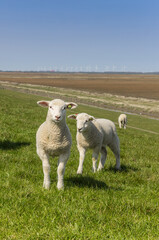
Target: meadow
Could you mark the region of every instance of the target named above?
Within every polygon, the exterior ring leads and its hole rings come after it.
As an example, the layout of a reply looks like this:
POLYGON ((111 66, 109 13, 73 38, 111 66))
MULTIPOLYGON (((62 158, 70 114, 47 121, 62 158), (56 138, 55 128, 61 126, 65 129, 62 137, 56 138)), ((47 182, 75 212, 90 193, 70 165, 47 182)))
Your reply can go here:
MULTIPOLYGON (((30 240, 34 239, 39 240, 59 240, 67 240, 71 239, 86 240, 98 240, 110 239, 115 240, 132 239, 136 240, 159 239, 159 187, 159 121, 141 116, 133 115, 128 115, 128 128, 125 131, 116 125, 121 147, 121 171, 114 171, 115 159, 112 153, 108 149, 108 155, 105 167, 103 172, 92 173, 91 151, 88 151, 84 164, 83 175, 79 177, 76 173, 78 165, 78 153, 75 140, 76 130, 76 121, 67 118, 67 122, 71 132, 73 141, 70 158, 66 166, 64 181, 65 185, 64 191, 58 191, 56 187, 57 179, 57 158, 50 159, 51 165, 51 186, 50 190, 43 189, 42 185, 43 179, 42 164, 36 153, 35 138, 36 132, 39 126, 46 118, 47 109, 41 108, 35 102, 42 100, 40 96, 30 95, 2 89, 0 89, 0 190, 0 239, 7 240, 30 240), (150 132, 146 132, 129 127, 130 126, 140 128, 158 133, 154 134, 150 132)), ((68 110, 67 114, 82 112, 86 112, 96 117, 104 117, 116 122, 118 117, 119 113, 104 110, 97 108, 81 105, 74 110, 68 110)))

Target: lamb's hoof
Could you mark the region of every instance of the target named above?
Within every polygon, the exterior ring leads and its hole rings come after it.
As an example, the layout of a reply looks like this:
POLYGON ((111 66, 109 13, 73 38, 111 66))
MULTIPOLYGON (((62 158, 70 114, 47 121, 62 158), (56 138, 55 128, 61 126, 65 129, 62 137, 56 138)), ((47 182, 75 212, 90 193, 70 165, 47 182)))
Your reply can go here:
POLYGON ((117 172, 118 171, 121 171, 121 167, 116 167, 117 172))
POLYGON ((98 167, 97 171, 101 171, 103 168, 102 167, 98 167))
POLYGON ((77 174, 82 175, 82 171, 81 170, 77 170, 77 174))
POLYGON ((57 182, 57 189, 60 190, 64 190, 64 184, 58 184, 57 182))
POLYGON ((47 183, 44 182, 43 185, 44 188, 48 190, 49 188, 50 190, 50 183, 49 182, 47 183))

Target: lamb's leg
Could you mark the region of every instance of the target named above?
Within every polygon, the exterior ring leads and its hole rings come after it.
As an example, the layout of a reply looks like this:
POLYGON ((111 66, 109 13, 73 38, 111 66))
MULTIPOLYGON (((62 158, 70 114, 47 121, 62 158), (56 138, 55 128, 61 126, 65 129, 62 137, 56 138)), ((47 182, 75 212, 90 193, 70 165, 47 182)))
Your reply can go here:
POLYGON ((99 153, 99 149, 94 149, 92 156, 92 161, 93 165, 92 169, 94 173, 95 172, 97 171, 97 162, 99 153))
POLYGON ((97 171, 98 171, 104 168, 104 166, 107 156, 107 151, 105 147, 103 146, 101 149, 101 156, 97 171))
POLYGON ((64 153, 66 154, 62 154, 59 156, 58 165, 57 171, 58 177, 57 187, 59 190, 64 188, 64 178, 65 166, 69 157, 70 153, 64 153))
POLYGON ((114 140, 109 146, 113 153, 114 153, 116 160, 116 169, 118 170, 122 169, 120 167, 120 146, 118 136, 115 136, 114 140))
POLYGON ((85 157, 86 150, 83 148, 78 146, 79 154, 80 155, 79 160, 79 164, 77 172, 77 174, 82 174, 83 170, 83 164, 85 157))
POLYGON ((124 120, 124 125, 123 126, 125 130, 126 128, 126 123, 127 125, 126 120, 124 120))
POLYGON ((119 121, 119 128, 122 128, 121 121, 119 121))
POLYGON ((44 150, 38 150, 37 153, 42 161, 42 164, 44 176, 43 186, 44 188, 49 189, 50 187, 50 169, 49 158, 48 154, 46 154, 44 150))

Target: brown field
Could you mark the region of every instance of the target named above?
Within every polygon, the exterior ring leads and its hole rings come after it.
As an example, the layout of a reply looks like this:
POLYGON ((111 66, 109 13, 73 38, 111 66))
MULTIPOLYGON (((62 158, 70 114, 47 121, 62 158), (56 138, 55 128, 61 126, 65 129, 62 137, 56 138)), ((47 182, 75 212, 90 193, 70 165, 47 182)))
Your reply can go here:
POLYGON ((39 85, 43 85, 57 87, 67 88, 102 93, 107 93, 126 96, 145 98, 151 99, 155 99, 159 100, 159 74, 118 74, 96 73, 42 73, 20 72, 0 72, 0 81, 8 81, 13 82, 34 84, 39 85))

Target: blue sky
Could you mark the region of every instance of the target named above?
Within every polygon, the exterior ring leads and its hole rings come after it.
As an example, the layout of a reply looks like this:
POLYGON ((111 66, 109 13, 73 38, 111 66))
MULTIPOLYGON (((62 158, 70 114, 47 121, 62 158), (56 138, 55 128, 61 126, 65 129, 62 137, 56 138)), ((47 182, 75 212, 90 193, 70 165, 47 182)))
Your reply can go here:
POLYGON ((143 71, 159 71, 159 0, 1 0, 0 5, 0 70, 50 70, 52 69, 64 71, 143 71))

